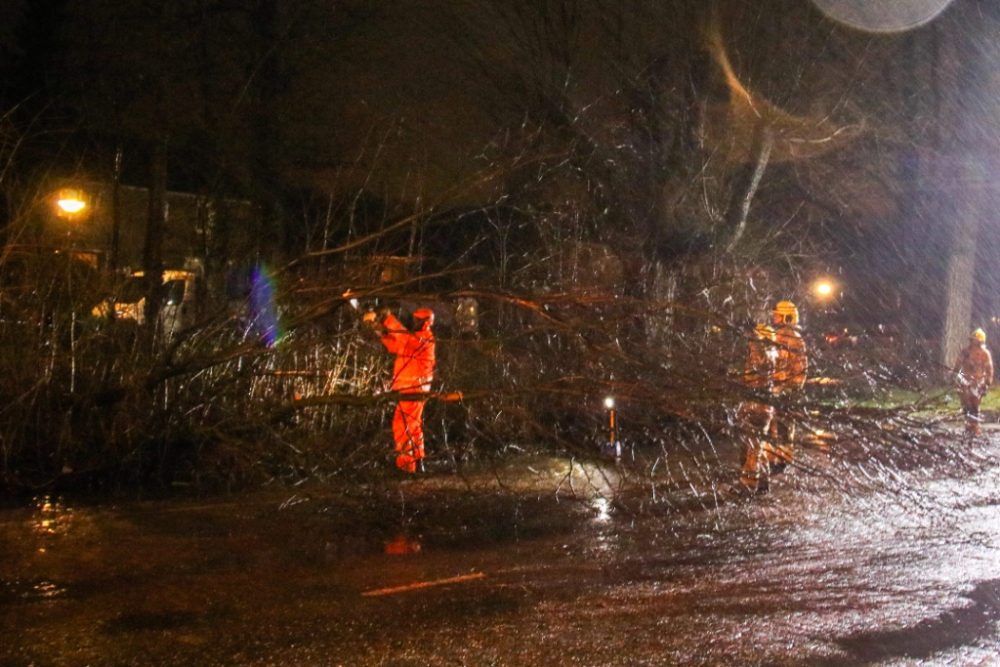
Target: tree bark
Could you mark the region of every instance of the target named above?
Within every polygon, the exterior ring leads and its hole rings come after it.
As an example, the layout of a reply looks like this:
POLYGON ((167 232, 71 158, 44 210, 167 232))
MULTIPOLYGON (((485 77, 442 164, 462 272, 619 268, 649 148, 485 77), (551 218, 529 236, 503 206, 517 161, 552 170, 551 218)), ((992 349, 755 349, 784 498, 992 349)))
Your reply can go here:
POLYGON ((753 141, 753 154, 757 156, 753 165, 747 165, 742 169, 727 210, 723 234, 729 238, 726 244, 727 252, 732 252, 741 239, 745 231, 750 206, 758 188, 769 161, 774 142, 773 130, 764 121, 760 121, 755 129, 753 141))
POLYGON ((995 206, 996 155, 1000 148, 995 128, 1000 116, 994 109, 996 92, 994 65, 998 52, 996 45, 1000 27, 1000 16, 979 12, 973 12, 966 16, 967 23, 953 25, 942 45, 938 76, 958 82, 950 108, 955 114, 940 114, 938 121, 943 124, 953 123, 957 129, 954 143, 959 164, 956 193, 954 199, 953 239, 948 267, 945 320, 941 338, 941 363, 951 366, 972 330, 973 305, 976 283, 976 253, 983 219, 995 206), (965 27, 969 25, 977 26, 971 35, 965 27))
POLYGON ((979 182, 977 164, 970 162, 964 166, 961 182, 965 184, 966 196, 962 197, 957 207, 953 222, 954 233, 949 261, 946 288, 947 302, 941 352, 943 365, 951 367, 971 332, 972 305, 975 282, 976 249, 982 215, 980 190, 972 184, 979 182))

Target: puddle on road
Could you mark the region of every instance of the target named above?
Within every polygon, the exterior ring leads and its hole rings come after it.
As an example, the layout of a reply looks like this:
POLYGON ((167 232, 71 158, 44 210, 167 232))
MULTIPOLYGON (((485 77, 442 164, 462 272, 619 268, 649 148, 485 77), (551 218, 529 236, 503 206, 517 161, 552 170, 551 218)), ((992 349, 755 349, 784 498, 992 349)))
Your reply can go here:
POLYGON ((74 510, 67 506, 63 499, 43 496, 35 500, 34 528, 37 534, 44 536, 52 536, 62 534, 68 531, 72 525, 74 510))
POLYGON ((8 580, 0 579, 0 604, 10 604, 20 602, 46 601, 67 596, 67 586, 48 580, 26 580, 14 579, 8 580))

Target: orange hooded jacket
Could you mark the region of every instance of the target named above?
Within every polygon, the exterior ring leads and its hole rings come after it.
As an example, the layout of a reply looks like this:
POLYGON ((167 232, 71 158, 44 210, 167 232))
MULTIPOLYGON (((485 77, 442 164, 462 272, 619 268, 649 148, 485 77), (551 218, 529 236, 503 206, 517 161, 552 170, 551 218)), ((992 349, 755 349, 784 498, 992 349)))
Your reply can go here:
POLYGON ((401 393, 421 393, 428 392, 433 379, 435 363, 435 342, 431 327, 431 321, 426 320, 422 328, 414 332, 408 331, 394 315, 390 314, 382 321, 385 329, 381 339, 387 350, 396 355, 393 372, 392 389, 401 393))

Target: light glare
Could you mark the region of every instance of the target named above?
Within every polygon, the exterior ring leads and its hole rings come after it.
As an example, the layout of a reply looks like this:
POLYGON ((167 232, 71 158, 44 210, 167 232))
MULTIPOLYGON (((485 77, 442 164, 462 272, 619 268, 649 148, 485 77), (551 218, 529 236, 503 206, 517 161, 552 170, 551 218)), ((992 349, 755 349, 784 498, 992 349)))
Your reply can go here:
POLYGON ((86 203, 81 200, 73 198, 69 198, 65 199, 59 199, 57 204, 60 209, 67 213, 78 213, 86 207, 86 203))
POLYGON ((812 0, 815 5, 830 18, 859 30, 875 32, 893 32, 910 30, 925 24, 943 12, 954 0, 812 0))

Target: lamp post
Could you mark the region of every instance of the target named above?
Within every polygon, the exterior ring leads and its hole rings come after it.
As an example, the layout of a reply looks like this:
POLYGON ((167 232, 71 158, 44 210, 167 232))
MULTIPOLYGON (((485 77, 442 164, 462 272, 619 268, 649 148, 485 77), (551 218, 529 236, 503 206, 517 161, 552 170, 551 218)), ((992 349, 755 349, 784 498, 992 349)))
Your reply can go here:
MULTIPOLYGON (((76 252, 72 226, 77 220, 85 214, 87 205, 82 192, 74 189, 66 188, 58 190, 55 197, 56 214, 68 220, 70 227, 68 233, 68 248, 70 264, 67 275, 72 294, 72 264, 76 252)), ((70 381, 69 390, 71 394, 75 392, 76 366, 76 307, 71 310, 70 333, 70 381)))
POLYGON ((814 301, 824 310, 829 309, 837 299, 841 288, 839 284, 833 279, 826 277, 817 278, 812 284, 811 289, 814 301))
POLYGON ((621 455, 621 445, 617 438, 616 426, 615 402, 614 398, 609 396, 604 399, 604 406, 608 409, 609 419, 609 440, 607 446, 607 451, 609 455, 614 455, 617 462, 621 455))
POLYGON ((72 222, 83 216, 88 206, 85 195, 82 191, 72 188, 62 188, 56 192, 55 197, 56 210, 57 215, 72 222))
POLYGON ((78 240, 74 232, 74 227, 88 212, 88 205, 84 193, 80 190, 72 188, 62 188, 55 192, 54 199, 56 216, 66 221, 67 225, 66 235, 69 246, 68 250, 72 252, 78 240))
POLYGON ((812 281, 809 289, 811 303, 816 317, 812 324, 822 332, 828 343, 833 343, 840 339, 841 334, 839 332, 843 324, 837 314, 842 304, 838 302, 842 294, 842 287, 839 282, 824 274, 812 281))

